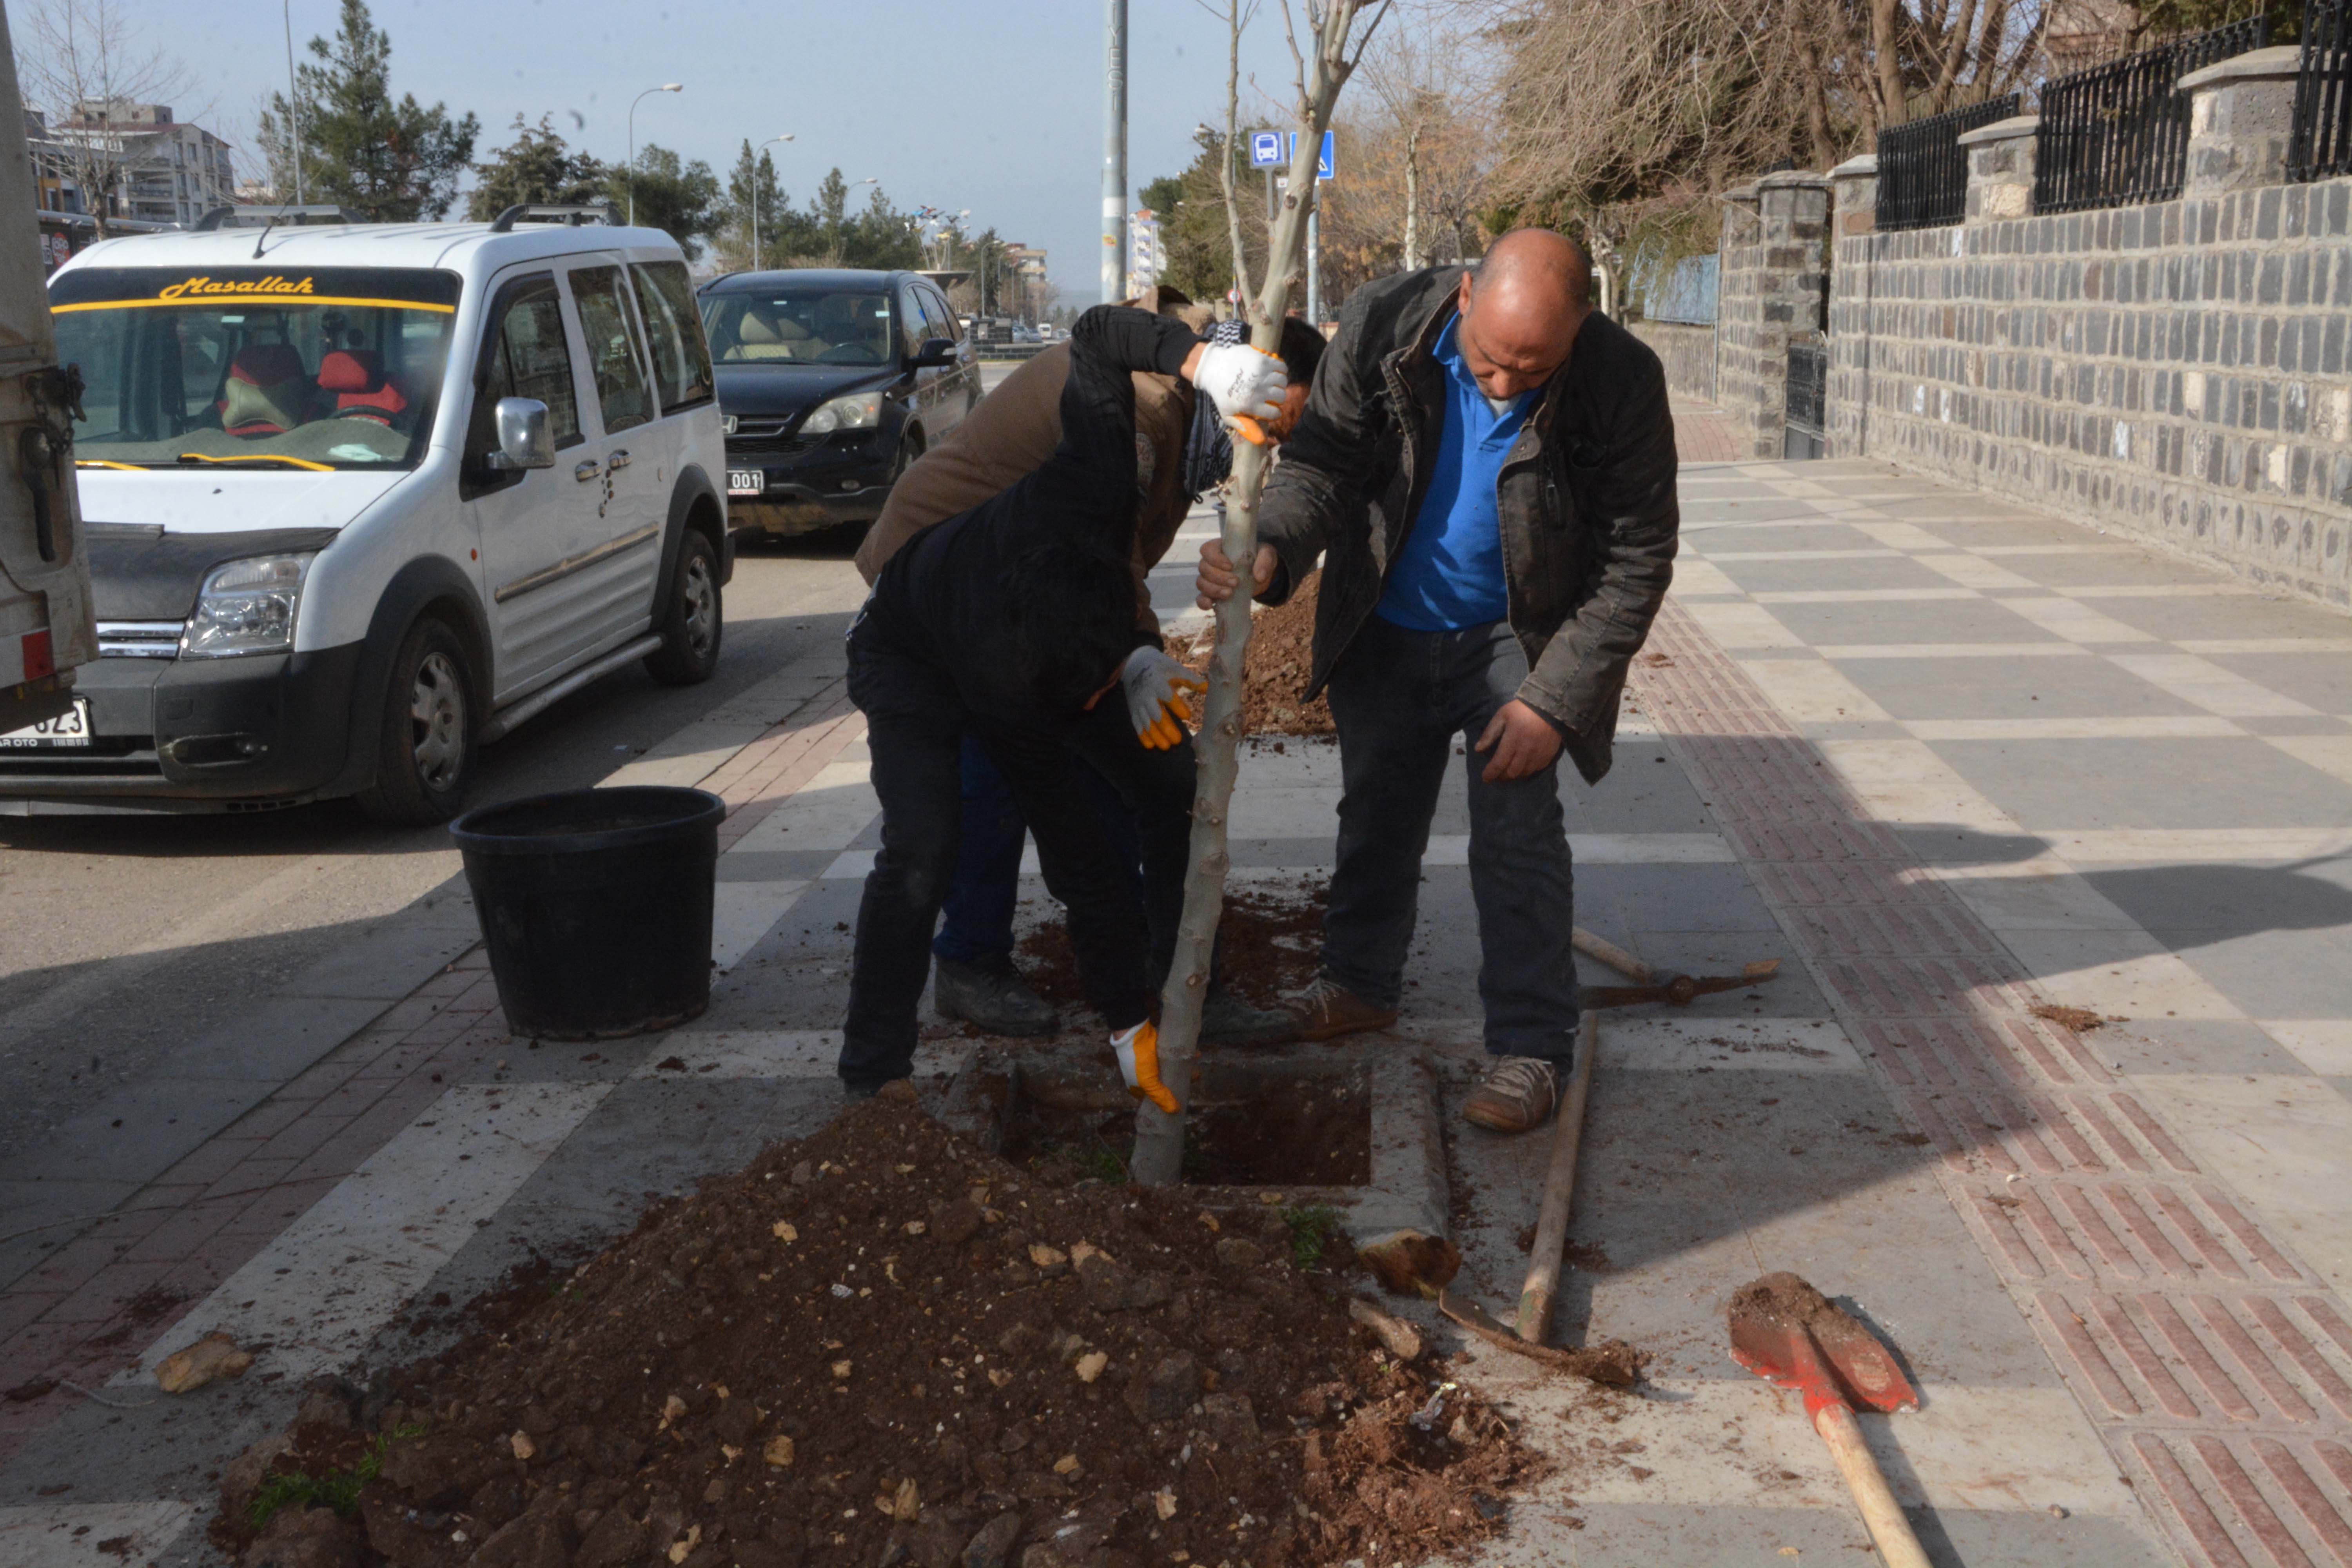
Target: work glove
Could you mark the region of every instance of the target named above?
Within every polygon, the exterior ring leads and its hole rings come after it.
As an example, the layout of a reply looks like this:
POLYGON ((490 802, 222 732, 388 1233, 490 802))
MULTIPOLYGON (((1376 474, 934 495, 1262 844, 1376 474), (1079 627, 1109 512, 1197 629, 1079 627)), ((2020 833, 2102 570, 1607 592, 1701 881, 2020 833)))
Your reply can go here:
POLYGON ((1281 360, 1246 343, 1232 344, 1212 343, 1204 348, 1194 369, 1193 381, 1200 392, 1209 396, 1224 420, 1255 444, 1264 444, 1258 422, 1272 421, 1280 415, 1288 383, 1281 360))
POLYGON ((1181 1109, 1175 1096, 1160 1079, 1156 1027, 1148 1020, 1112 1036, 1111 1042, 1129 1091, 1135 1099, 1150 1099, 1162 1112, 1172 1115, 1181 1109))
POLYGON ((1184 725, 1196 718, 1190 694, 1205 691, 1206 682, 1187 667, 1156 647, 1139 647, 1123 664, 1121 678, 1130 719, 1144 747, 1155 750, 1173 749, 1185 736, 1184 725))

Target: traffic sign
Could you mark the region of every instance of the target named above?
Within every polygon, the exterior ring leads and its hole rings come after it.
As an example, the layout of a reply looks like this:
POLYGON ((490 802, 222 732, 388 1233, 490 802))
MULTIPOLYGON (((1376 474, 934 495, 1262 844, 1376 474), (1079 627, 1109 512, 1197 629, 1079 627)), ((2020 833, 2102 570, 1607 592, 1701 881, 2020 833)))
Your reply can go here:
MULTIPOLYGON (((1318 158, 1317 177, 1319 182, 1335 178, 1335 132, 1327 129, 1323 133, 1318 158)), ((1286 134, 1284 162, 1287 163, 1296 153, 1296 132, 1286 134)))
POLYGON ((1281 133, 1274 131, 1256 131, 1250 133, 1251 165, 1256 168, 1270 167, 1286 162, 1281 133))

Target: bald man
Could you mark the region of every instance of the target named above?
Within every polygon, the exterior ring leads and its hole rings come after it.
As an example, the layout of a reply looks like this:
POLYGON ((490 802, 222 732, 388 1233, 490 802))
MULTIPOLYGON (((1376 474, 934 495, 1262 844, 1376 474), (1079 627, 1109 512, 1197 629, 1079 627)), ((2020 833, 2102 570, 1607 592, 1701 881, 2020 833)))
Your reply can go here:
MULTIPOLYGON (((1429 268, 1380 280, 1353 295, 1262 503, 1253 589, 1260 603, 1277 604, 1324 558, 1309 694, 1328 689, 1342 755, 1343 790, 1320 978, 1287 1003, 1307 1040, 1385 1027, 1396 1020, 1427 837, 1455 736, 1468 741, 1469 869, 1482 945, 1480 987, 1490 1068, 1465 1114, 1495 1131, 1524 1132, 1549 1119, 1572 1059, 1580 996, 1571 952, 1572 870, 1555 766, 1564 750, 1589 784, 1608 772, 1620 692, 1669 584, 1678 528, 1674 437, 1662 364, 1648 348, 1590 307, 1591 268, 1575 244, 1550 231, 1521 229, 1502 237, 1477 268, 1429 268)), ((1199 585, 1203 606, 1234 593, 1240 578, 1213 540, 1202 547, 1199 585)))

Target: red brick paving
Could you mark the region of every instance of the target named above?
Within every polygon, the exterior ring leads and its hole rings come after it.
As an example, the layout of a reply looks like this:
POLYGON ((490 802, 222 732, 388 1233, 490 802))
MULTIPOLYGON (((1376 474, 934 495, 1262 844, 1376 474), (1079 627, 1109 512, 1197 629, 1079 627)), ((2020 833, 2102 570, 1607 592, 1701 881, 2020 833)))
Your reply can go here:
POLYGON ((1740 455, 1727 417, 1719 410, 1706 405, 1681 404, 1672 409, 1678 460, 1685 463, 1739 461, 1740 455))
POLYGON ((1927 874, 1895 834, 1871 821, 1807 742, 1679 605, 1669 603, 1649 643, 1671 662, 1635 666, 1635 689, 1853 1037, 1913 1126, 1937 1147, 1945 1189, 2155 1519, 2190 1563, 2229 1568, 2352 1565, 2352 1329, 2341 1302, 2179 1144, 2150 1110, 2069 1031, 2029 1011, 2042 998, 1970 909, 1927 874))
MULTIPOLYGON (((0 1388, 16 1388, 37 1378, 66 1378, 94 1388, 142 1352, 479 1062, 510 1039, 483 950, 477 946, 136 1194, 115 1215, 85 1229, 0 1293, 0 1388), (151 1293, 147 1310, 136 1318, 125 1309, 143 1291, 151 1293)), ((721 765, 702 784, 730 804, 719 837, 724 850, 836 757, 858 734, 859 717, 836 679, 721 765)), ((61 1390, 26 1402, 0 1402, 0 1465, 66 1411, 75 1395, 61 1390)))

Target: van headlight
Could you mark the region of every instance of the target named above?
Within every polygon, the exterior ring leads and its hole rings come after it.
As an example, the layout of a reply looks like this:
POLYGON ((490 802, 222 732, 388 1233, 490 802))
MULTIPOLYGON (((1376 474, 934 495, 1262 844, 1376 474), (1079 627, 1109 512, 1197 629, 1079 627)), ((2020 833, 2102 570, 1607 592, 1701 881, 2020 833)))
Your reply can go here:
POLYGON ((180 647, 182 657, 206 658, 286 652, 291 649, 301 590, 315 552, 244 559, 215 567, 204 580, 194 612, 185 625, 180 647))
POLYGON ((820 436, 840 431, 872 429, 878 424, 882 395, 878 391, 838 396, 822 405, 804 419, 799 428, 799 435, 820 436))

